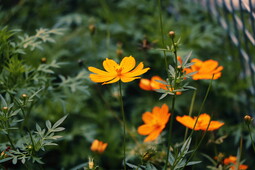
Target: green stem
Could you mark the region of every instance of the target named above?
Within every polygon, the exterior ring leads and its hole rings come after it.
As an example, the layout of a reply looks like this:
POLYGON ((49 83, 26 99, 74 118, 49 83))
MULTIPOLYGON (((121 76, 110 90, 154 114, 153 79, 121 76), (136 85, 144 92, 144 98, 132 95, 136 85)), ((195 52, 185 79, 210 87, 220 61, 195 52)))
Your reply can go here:
POLYGON ((253 138, 251 132, 250 125, 248 123, 247 125, 249 132, 249 133, 251 140, 254 152, 255 152, 255 147, 253 138))
POLYGON ((191 137, 193 135, 194 131, 195 128, 198 120, 198 118, 200 115, 204 106, 206 100, 209 94, 212 84, 212 82, 214 75, 213 75, 209 85, 207 89, 207 91, 202 103, 199 110, 196 121, 195 122, 194 126, 190 135, 189 136, 191 137))
POLYGON ((211 123, 212 117, 211 117, 206 129, 204 132, 204 133, 201 139, 197 145, 196 146, 196 147, 189 158, 186 162, 182 169, 180 170, 183 170, 192 158, 193 157, 200 146, 205 136, 208 131, 208 129, 211 123))
POLYGON ((123 121, 123 136, 124 134, 123 139, 123 144, 124 160, 124 170, 126 170, 126 137, 125 139, 126 135, 126 124, 125 117, 124 108, 123 101, 122 97, 123 99, 122 92, 121 81, 119 81, 119 88, 120 98, 121 110, 123 121))
MULTIPOLYGON (((189 116, 192 116, 192 113, 195 100, 196 96, 197 90, 194 90, 194 92, 192 98, 190 107, 189 112, 189 116)), ((188 127, 186 127, 184 141, 186 141, 188 133, 188 127)))
POLYGON ((13 143, 11 138, 10 137, 8 132, 6 135, 13 149, 16 149, 13 143))
POLYGON ((168 140, 167 149, 167 153, 166 157, 164 170, 165 170, 167 169, 168 161, 169 154, 170 150, 171 136, 172 130, 172 126, 174 117, 173 114, 174 116, 174 111, 175 101, 176 95, 174 95, 172 101, 172 109, 171 109, 172 111, 170 123, 169 126, 170 124, 168 135, 168 140))

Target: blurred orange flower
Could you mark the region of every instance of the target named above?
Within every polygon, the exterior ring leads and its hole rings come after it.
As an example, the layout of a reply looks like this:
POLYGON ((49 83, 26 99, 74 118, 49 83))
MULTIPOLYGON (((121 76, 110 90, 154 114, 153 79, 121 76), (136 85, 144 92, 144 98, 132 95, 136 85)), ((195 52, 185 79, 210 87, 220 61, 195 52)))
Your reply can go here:
POLYGON ((141 77, 136 77, 143 74, 149 70, 151 68, 144 68, 144 66, 142 62, 140 62, 136 68, 134 68, 136 64, 134 57, 130 56, 128 57, 124 57, 119 65, 114 60, 106 58, 107 59, 103 61, 103 66, 106 71, 101 70, 94 67, 88 67, 89 71, 90 71, 96 74, 90 74, 90 78, 93 82, 107 84, 114 83, 120 80, 123 82, 130 82, 136 79, 138 79, 141 77))
POLYGON ((185 115, 181 117, 182 116, 178 116, 177 115, 176 120, 185 126, 191 129, 198 130, 206 130, 209 123, 210 122, 209 128, 208 126, 208 131, 212 131, 218 129, 222 126, 224 125, 224 123, 216 121, 210 121, 211 118, 209 114, 203 113, 198 118, 195 128, 194 127, 197 117, 192 118, 192 117, 185 115))
POLYGON ((103 142, 96 139, 95 139, 92 144, 90 149, 94 152, 103 153, 108 145, 107 143, 103 143, 103 142))
MULTIPOLYGON (((150 79, 152 80, 146 79, 141 79, 139 85, 139 86, 141 89, 150 91, 160 89, 168 90, 167 87, 168 85, 161 83, 155 80, 159 80, 165 82, 161 77, 157 76, 154 76, 150 79)), ((182 93, 180 92, 176 92, 177 95, 179 95, 182 93)), ((172 87, 171 90, 173 90, 172 87)))
POLYGON ((166 104, 163 104, 161 108, 157 106, 154 107, 151 114, 151 112, 146 112, 142 115, 142 119, 144 123, 144 124, 138 127, 138 133, 141 135, 149 135, 145 138, 144 142, 152 141, 156 139, 158 137, 165 127, 168 121, 171 114, 167 112, 170 110, 166 104))
MULTIPOLYGON (((229 156, 229 157, 224 159, 223 162, 225 165, 233 164, 234 165, 229 168, 232 170, 236 170, 235 165, 237 162, 237 157, 233 156, 229 156)), ((247 167, 249 166, 245 165, 241 164, 243 165, 239 165, 238 170, 245 170, 249 168, 247 167)))
POLYGON ((214 75, 213 79, 217 79, 222 76, 220 75, 222 74, 221 71, 223 70, 223 66, 217 66, 219 65, 217 61, 211 59, 204 61, 204 62, 200 60, 195 58, 190 61, 196 63, 194 64, 189 68, 185 68, 184 71, 188 74, 192 72, 198 71, 196 72, 198 73, 193 74, 192 77, 194 80, 205 79, 211 79, 213 75, 214 73, 214 75))

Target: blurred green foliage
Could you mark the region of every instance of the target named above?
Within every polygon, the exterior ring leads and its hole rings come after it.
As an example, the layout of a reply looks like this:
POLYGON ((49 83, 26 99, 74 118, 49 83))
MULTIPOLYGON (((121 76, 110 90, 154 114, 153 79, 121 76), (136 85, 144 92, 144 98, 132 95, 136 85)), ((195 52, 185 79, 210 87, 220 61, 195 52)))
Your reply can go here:
MULTIPOLYGON (((68 114, 67 118, 62 125, 66 130, 60 134, 64 137, 58 140, 58 147, 50 146, 48 150, 42 153, 43 169, 69 169, 88 162, 88 156, 93 156, 96 164, 102 165, 103 169, 120 169, 122 159, 122 135, 117 85, 104 85, 92 83, 88 77, 87 66, 102 68, 102 61, 107 57, 119 61, 124 56, 133 55, 138 62, 143 61, 151 70, 143 76, 148 77, 156 75, 166 78, 162 51, 158 50, 162 45, 159 18, 159 9, 157 1, 140 0, 127 0, 123 1, 109 0, 57 0, 53 1, 49 0, 16 0, 10 1, 0 0, 0 58, 0 91, 3 96, 9 94, 13 100, 18 98, 24 93, 30 96, 41 88, 31 109, 26 123, 30 128, 35 127, 35 121, 41 126, 46 120, 55 121, 68 114), (103 155, 96 155, 90 151, 90 145, 95 138, 108 143, 108 147, 103 155)), ((163 37, 166 44, 171 44, 167 34, 170 30, 174 30, 177 37, 181 39, 181 46, 177 54, 184 57, 192 50, 192 58, 198 58, 202 60, 213 59, 218 61, 224 68, 222 78, 213 82, 213 88, 202 112, 213 113, 214 117, 225 122, 225 126, 217 133, 211 133, 207 138, 218 138, 223 135, 230 134, 225 142, 220 145, 209 143, 202 145, 201 151, 213 157, 215 152, 209 146, 218 147, 219 152, 224 152, 228 154, 236 154, 240 139, 245 139, 246 149, 250 148, 251 142, 248 137, 247 129, 242 124, 236 125, 242 121, 242 117, 248 112, 245 92, 248 87, 245 79, 241 77, 241 69, 238 56, 236 57, 237 50, 232 48, 225 40, 227 38, 223 29, 211 19, 205 9, 188 1, 163 1, 162 8, 163 30, 163 37)), ((138 156, 143 148, 136 148, 135 143, 142 143, 143 137, 137 134, 137 127, 142 123, 141 114, 164 102, 170 105, 169 97, 159 101, 160 94, 141 90, 138 85, 138 80, 124 85, 124 102, 128 125, 127 151, 130 156, 138 156)), ((176 110, 178 115, 188 114, 192 91, 177 97, 176 110)), ((209 81, 203 80, 190 83, 199 89, 194 108, 194 114, 198 111, 206 91, 209 81)), ((177 142, 182 139, 185 128, 174 122, 173 140, 177 142)), ((243 158, 248 157, 255 154, 247 151, 243 158)), ((203 159, 200 154, 194 160, 203 159)), ((5 143, 6 139, 1 138, 0 142, 5 143)), ((248 164, 252 164, 251 160, 247 160, 248 164)), ((14 168, 21 167, 18 163, 14 168)), ((6 144, 0 148, 4 150, 6 144)))

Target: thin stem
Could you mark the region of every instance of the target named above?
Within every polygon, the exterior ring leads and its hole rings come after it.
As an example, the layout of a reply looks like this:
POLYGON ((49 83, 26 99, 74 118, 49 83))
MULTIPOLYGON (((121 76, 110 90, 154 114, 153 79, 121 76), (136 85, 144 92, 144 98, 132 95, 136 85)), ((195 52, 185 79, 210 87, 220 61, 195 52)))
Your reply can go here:
POLYGON ((126 124, 125 117, 124 108, 123 101, 122 97, 123 98, 122 94, 121 81, 119 81, 119 89, 120 97, 121 111, 123 119, 123 136, 124 134, 123 139, 123 144, 124 160, 124 170, 126 170, 126 138, 125 140, 126 134, 126 124))
POLYGON ((213 115, 210 119, 210 120, 204 133, 200 141, 199 142, 196 146, 196 147, 189 158, 186 162, 182 169, 180 170, 183 170, 186 166, 188 163, 192 158, 193 157, 200 146, 205 136, 208 131, 209 126, 210 126, 213 115))
POLYGON ((16 149, 13 143, 11 138, 10 137, 8 132, 6 135, 13 149, 16 149))
MULTIPOLYGON (((197 90, 194 90, 194 92, 192 98, 190 107, 189 112, 189 116, 192 116, 192 113, 195 100, 196 96, 197 90)), ((186 141, 188 133, 188 127, 186 127, 184 141, 186 141)))
POLYGON ((255 151, 255 147, 253 138, 251 132, 250 125, 248 123, 247 125, 249 132, 249 133, 251 140, 251 142, 253 147, 254 153, 255 151))
POLYGON ((198 118, 200 115, 204 106, 206 100, 209 94, 212 84, 212 82, 214 75, 213 75, 209 85, 207 89, 207 91, 202 103, 199 110, 196 121, 195 122, 194 126, 190 135, 189 136, 191 137, 193 135, 194 131, 195 128, 198 120, 198 118))
POLYGON ((174 111, 175 101, 176 95, 174 95, 172 101, 172 107, 171 111, 172 109, 172 113, 171 117, 169 130, 168 134, 168 138, 167 151, 167 155, 166 157, 164 170, 168 169, 167 168, 168 160, 170 149, 171 138, 172 128, 173 121, 174 117, 173 114, 174 116, 174 111))

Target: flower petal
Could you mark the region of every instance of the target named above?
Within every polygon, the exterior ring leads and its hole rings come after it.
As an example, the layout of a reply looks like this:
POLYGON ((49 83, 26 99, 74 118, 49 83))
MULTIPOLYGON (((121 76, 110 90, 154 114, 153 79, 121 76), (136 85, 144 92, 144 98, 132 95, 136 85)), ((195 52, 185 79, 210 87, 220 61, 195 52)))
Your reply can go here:
POLYGON ((140 77, 135 77, 131 78, 127 77, 121 77, 121 81, 125 83, 128 82, 130 82, 136 79, 140 79, 140 77))
POLYGON ((161 129, 157 129, 153 131, 148 135, 150 136, 147 136, 144 140, 144 142, 154 141, 156 138, 157 140, 157 138, 160 134, 162 130, 161 129))
MULTIPOLYGON (((211 121, 210 125, 208 129, 208 131, 211 131, 219 129, 220 127, 224 125, 224 123, 216 121, 211 121)), ((206 130, 206 129, 208 125, 202 128, 201 126, 201 130, 206 130)))
POLYGON ((111 73, 98 69, 94 67, 88 67, 88 70, 96 74, 103 75, 111 76, 109 75, 115 75, 116 73, 115 74, 111 73))
POLYGON ((203 62, 202 66, 199 71, 199 73, 210 73, 215 69, 217 68, 218 64, 218 62, 214 60, 210 60, 212 59, 208 60, 207 60, 203 62))
MULTIPOLYGON (((191 129, 193 129, 193 128, 195 124, 195 120, 189 116, 185 115, 184 116, 180 117, 182 116, 176 116, 176 120, 180 123, 187 127, 191 129)), ((196 124, 196 128, 195 126, 194 130, 199 130, 199 128, 196 124)))
POLYGON ((115 78, 114 76, 99 75, 97 74, 90 74, 89 76, 92 81, 95 82, 99 83, 100 82, 104 82, 109 81, 115 78))
POLYGON ((120 80, 120 78, 118 77, 116 77, 110 81, 104 82, 103 85, 105 84, 109 84, 114 83, 120 80))
POLYGON ((107 59, 103 61, 103 66, 105 69, 107 71, 114 74, 115 73, 116 75, 116 68, 119 66, 114 60, 106 58, 107 59))
POLYGON ((136 62, 134 58, 135 57, 130 56, 128 57, 124 57, 121 62, 120 65, 120 66, 122 69, 122 74, 125 73, 129 72, 131 70, 135 67, 136 62))
POLYGON ((143 69, 144 66, 142 62, 140 63, 139 64, 135 69, 130 72, 125 73, 124 76, 127 77, 133 77, 141 75, 148 71, 150 68, 147 68, 143 69))
POLYGON ((154 127, 150 125, 145 124, 138 127, 138 133, 141 135, 147 135, 151 133, 154 129, 154 127))
POLYGON ((148 90, 149 91, 153 89, 151 87, 150 84, 151 83, 149 79, 141 79, 139 85, 140 88, 144 90, 148 90))
POLYGON ((146 125, 147 124, 148 124, 152 122, 153 120, 153 116, 150 112, 146 112, 142 115, 142 119, 146 125))
POLYGON ((97 150, 99 145, 99 141, 97 139, 95 140, 94 140, 92 144, 90 149, 93 151, 96 151, 97 150))

